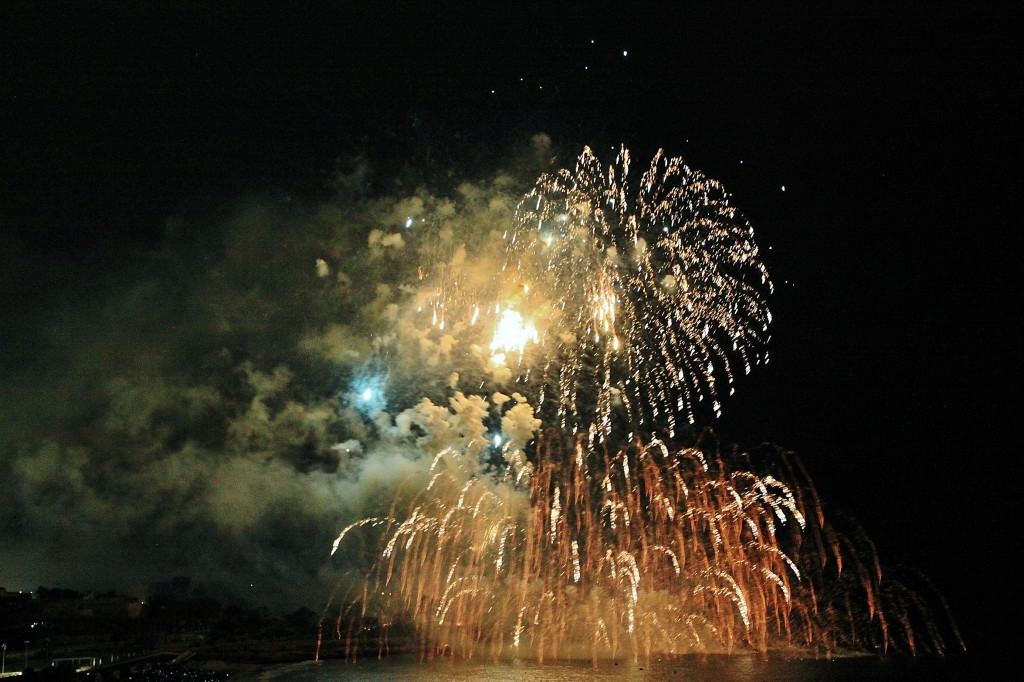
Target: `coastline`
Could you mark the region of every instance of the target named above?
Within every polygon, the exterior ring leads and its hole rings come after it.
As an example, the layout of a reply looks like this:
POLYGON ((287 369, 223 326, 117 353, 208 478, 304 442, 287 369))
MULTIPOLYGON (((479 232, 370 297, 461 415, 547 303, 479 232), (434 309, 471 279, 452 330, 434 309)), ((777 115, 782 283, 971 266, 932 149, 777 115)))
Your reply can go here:
POLYGON ((191 668, 229 675, 237 679, 251 679, 274 667, 291 664, 312 663, 318 660, 369 659, 408 654, 411 648, 394 642, 385 645, 375 641, 362 643, 354 652, 352 646, 338 640, 326 640, 320 643, 319 652, 316 637, 270 641, 256 640, 195 647, 186 664, 191 668))
POLYGON ((188 662, 190 666, 212 671, 228 673, 234 676, 258 672, 275 665, 313 661, 316 655, 316 639, 311 638, 299 640, 257 641, 213 645, 196 648, 188 662))

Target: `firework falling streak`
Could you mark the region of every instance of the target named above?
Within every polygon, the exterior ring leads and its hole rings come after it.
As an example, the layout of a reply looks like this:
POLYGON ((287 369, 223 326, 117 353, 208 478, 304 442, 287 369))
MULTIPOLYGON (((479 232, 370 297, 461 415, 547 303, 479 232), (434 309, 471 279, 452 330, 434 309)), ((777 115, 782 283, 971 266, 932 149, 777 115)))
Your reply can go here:
POLYGON ((517 208, 515 226, 507 233, 509 281, 527 283, 521 304, 525 310, 543 311, 543 372, 557 395, 562 427, 585 428, 595 424, 600 438, 610 435, 612 406, 623 404, 631 426, 641 433, 653 433, 661 426, 670 438, 675 436, 677 415, 693 424, 696 404, 708 399, 712 412, 719 414, 723 382, 730 393, 737 369, 745 373, 768 357, 764 351, 771 316, 765 299, 772 287, 754 242, 752 228, 732 205, 722 185, 685 165, 681 159, 657 153, 635 188, 629 184, 630 156, 623 146, 614 162, 605 169, 588 147, 579 158, 575 172, 563 170, 542 177, 517 208))
MULTIPOLYGON (((466 468, 440 466, 465 456, 450 450, 435 458, 431 481, 402 514, 395 508, 388 519, 366 519, 343 530, 338 542, 357 529, 384 524, 378 560, 363 585, 334 619, 334 634, 353 657, 367 646, 363 624, 368 619, 392 627, 404 620, 424 658, 450 654, 460 657, 531 657, 537 659, 646 657, 711 652, 884 650, 896 646, 941 648, 941 638, 931 631, 922 638, 914 632, 913 622, 931 622, 927 607, 918 600, 885 598, 896 583, 884 581, 872 552, 848 546, 852 541, 825 524, 811 485, 789 469, 795 485, 694 448, 671 452, 661 441, 611 452, 588 452, 582 433, 571 450, 541 438, 527 495, 469 474, 466 468)), ((388 633, 375 633, 386 647, 388 633)))

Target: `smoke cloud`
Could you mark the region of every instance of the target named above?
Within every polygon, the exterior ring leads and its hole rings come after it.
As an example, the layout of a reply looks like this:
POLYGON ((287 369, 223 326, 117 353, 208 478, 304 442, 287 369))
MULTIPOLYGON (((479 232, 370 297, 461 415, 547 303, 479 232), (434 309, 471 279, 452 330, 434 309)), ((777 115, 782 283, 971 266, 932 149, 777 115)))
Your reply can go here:
POLYGON ((104 252, 73 262, 45 262, 14 243, 3 248, 12 283, 3 293, 12 353, 0 363, 0 482, 0 584, 12 590, 57 585, 78 589, 128 589, 144 595, 146 585, 180 574, 219 589, 225 597, 281 608, 321 604, 347 563, 359 559, 356 544, 330 557, 331 542, 341 528, 360 518, 387 511, 401 490, 421 485, 437 452, 453 445, 486 464, 497 433, 507 461, 526 466, 518 452, 538 426, 531 407, 513 390, 479 392, 484 379, 501 388, 502 368, 489 365, 484 341, 468 339, 460 329, 422 325, 426 283, 460 273, 459 287, 466 292, 500 268, 500 243, 518 200, 552 159, 551 141, 538 134, 524 150, 482 179, 455 181, 448 174, 441 188, 403 184, 387 192, 371 187, 372 169, 365 162, 338 176, 330 198, 318 202, 249 198, 214 216, 169 219, 157 248, 144 251, 104 252))

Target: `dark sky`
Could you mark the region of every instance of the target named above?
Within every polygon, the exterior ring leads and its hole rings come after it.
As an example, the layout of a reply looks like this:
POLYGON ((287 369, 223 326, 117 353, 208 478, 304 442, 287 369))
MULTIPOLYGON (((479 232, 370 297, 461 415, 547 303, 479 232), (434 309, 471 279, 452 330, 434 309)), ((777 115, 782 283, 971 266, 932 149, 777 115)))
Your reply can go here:
POLYGON ((568 161, 582 146, 627 144, 641 160, 661 146, 722 181, 752 223, 774 281, 772 363, 754 373, 726 403, 719 433, 746 446, 768 440, 799 452, 825 501, 858 517, 884 557, 919 567, 945 591, 970 647, 984 649, 1007 641, 1019 614, 1014 598, 1018 464, 1010 437, 1020 419, 1010 406, 1019 385, 1018 212, 1020 150, 1010 135, 1019 116, 1020 43, 1013 23, 994 10, 956 4, 897 10, 896 3, 819 3, 813 8, 767 3, 630 3, 599 8, 479 3, 467 10, 437 9, 442 3, 373 2, 277 7, 245 3, 157 3, 160 9, 112 11, 107 4, 7 3, 0 11, 0 290, 10 311, 0 329, 13 343, 0 367, 14 374, 37 362, 37 325, 67 300, 61 268, 103 267, 161 247, 168 215, 201 222, 253 194, 317 198, 343 158, 360 153, 398 169, 488 166, 524 135, 547 132, 568 161))

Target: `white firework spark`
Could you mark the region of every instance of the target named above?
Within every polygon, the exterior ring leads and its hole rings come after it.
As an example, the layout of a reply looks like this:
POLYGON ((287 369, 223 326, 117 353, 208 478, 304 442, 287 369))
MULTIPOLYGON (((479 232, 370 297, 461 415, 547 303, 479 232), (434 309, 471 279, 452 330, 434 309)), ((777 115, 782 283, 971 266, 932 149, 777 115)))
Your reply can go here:
POLYGON ((622 403, 632 426, 649 433, 660 427, 673 437, 678 415, 694 423, 696 404, 707 399, 717 416, 723 383, 730 388, 739 367, 744 373, 767 359, 766 346, 771 318, 766 299, 772 286, 755 244, 751 226, 730 202, 723 185, 686 165, 681 158, 656 154, 635 188, 629 184, 630 154, 623 146, 612 164, 604 168, 588 146, 578 160, 575 171, 563 170, 542 176, 518 206, 514 227, 506 233, 507 259, 503 276, 522 288, 519 305, 544 321, 540 343, 544 377, 557 394, 562 426, 595 427, 602 438, 610 433, 612 406, 622 403))

